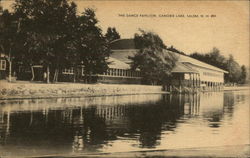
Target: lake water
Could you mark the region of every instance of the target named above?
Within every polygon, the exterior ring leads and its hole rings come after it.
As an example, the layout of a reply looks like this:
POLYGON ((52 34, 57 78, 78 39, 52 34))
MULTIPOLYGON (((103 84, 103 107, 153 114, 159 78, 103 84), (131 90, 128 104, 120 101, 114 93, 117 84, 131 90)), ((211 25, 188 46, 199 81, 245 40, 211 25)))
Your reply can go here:
POLYGON ((249 144, 249 91, 230 91, 226 92, 215 92, 203 93, 192 95, 164 95, 160 94, 115 96, 101 97, 75 98, 39 99, 32 99, 0 101, 0 155, 5 156, 22 156, 61 155, 72 155, 105 152, 120 152, 149 150, 168 149, 174 149, 198 147, 210 147, 228 145, 236 145, 249 144))

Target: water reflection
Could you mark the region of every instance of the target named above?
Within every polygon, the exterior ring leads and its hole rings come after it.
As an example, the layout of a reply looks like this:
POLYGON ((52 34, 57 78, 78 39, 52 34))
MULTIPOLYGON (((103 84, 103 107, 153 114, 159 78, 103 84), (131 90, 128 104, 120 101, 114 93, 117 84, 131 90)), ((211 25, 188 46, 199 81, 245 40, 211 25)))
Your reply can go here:
POLYGON ((5 155, 11 154, 20 155, 38 155, 79 153, 117 151, 117 148, 122 148, 127 151, 153 148, 157 149, 164 148, 180 143, 175 143, 171 142, 172 137, 176 136, 175 140, 179 140, 178 135, 186 129, 182 126, 189 126, 196 127, 198 123, 201 132, 205 128, 218 129, 224 124, 225 120, 229 121, 233 119, 235 105, 246 102, 246 94, 240 93, 231 93, 214 92, 189 95, 136 95, 105 97, 73 98, 48 99, 20 100, 0 101, 0 146, 3 150, 5 155))

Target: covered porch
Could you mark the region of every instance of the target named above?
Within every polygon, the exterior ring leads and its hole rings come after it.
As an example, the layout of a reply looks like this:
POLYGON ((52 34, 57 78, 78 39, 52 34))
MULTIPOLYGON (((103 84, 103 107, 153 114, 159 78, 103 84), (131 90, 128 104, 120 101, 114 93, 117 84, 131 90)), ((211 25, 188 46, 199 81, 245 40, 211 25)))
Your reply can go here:
POLYGON ((175 67, 172 71, 172 74, 171 83, 168 88, 168 91, 188 92, 193 92, 198 90, 199 87, 200 89, 201 83, 200 76, 199 72, 193 69, 189 66, 184 63, 180 63, 178 62, 175 67))

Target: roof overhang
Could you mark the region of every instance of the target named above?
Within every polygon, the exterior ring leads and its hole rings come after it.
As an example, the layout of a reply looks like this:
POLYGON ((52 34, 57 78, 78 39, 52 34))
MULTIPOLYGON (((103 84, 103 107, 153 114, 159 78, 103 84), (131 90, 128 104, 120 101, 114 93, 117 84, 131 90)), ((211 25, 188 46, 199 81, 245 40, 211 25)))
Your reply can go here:
POLYGON ((176 62, 176 65, 171 72, 174 73, 194 73, 198 74, 199 72, 193 69, 189 66, 184 63, 178 62, 176 62))

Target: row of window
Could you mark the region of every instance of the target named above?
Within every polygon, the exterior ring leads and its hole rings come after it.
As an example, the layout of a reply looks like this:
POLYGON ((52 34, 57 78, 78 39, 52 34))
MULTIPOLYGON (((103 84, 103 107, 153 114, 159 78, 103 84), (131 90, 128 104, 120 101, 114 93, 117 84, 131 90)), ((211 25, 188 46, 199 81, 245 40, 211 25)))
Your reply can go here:
POLYGON ((103 75, 114 76, 119 76, 134 77, 141 77, 141 73, 139 71, 135 71, 120 69, 115 69, 111 68, 106 71, 108 72, 103 73, 103 75))
POLYGON ((6 60, 0 60, 0 70, 6 70, 6 64, 7 66, 6 61, 6 60))
POLYGON ((205 72, 203 72, 203 75, 208 76, 221 77, 222 75, 217 73, 205 72))
POLYGON ((72 68, 66 69, 66 68, 62 70, 62 74, 74 74, 74 71, 73 66, 72 68))
POLYGON ((209 81, 211 82, 207 81, 201 81, 201 84, 223 84, 223 82, 213 82, 209 81))
POLYGON ((199 75, 197 74, 186 74, 186 72, 184 75, 184 79, 188 80, 193 79, 194 80, 198 80, 199 79, 199 75))
MULTIPOLYGON (((134 71, 121 69, 115 69, 111 68, 106 71, 108 72, 105 72, 101 75, 114 76, 119 76, 134 77, 140 77, 141 75, 142 74, 138 71, 134 71)), ((62 73, 65 74, 74 74, 74 70, 73 67, 68 69, 63 69, 62 73)), ((82 75, 84 75, 84 71, 82 67, 82 75)))

